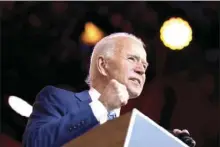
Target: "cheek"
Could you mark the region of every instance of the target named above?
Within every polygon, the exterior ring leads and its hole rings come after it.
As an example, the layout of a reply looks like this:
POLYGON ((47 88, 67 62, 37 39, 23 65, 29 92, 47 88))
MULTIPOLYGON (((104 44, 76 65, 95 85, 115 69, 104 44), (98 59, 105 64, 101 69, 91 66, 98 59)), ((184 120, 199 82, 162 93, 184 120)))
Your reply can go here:
POLYGON ((117 64, 119 65, 118 68, 118 69, 115 74, 118 80, 124 84, 126 84, 128 81, 129 73, 132 71, 127 67, 130 67, 126 64, 128 63, 120 63, 122 64, 117 64))
POLYGON ((128 85, 129 80, 128 82, 129 75, 132 75, 132 65, 129 64, 131 63, 125 62, 116 62, 118 63, 111 64, 109 67, 108 72, 109 70, 109 75, 110 79, 115 79, 119 81, 121 83, 126 85, 127 83, 128 85))
POLYGON ((122 63, 118 62, 117 64, 113 64, 110 66, 109 67, 109 71, 110 75, 109 73, 110 78, 112 78, 118 80, 120 82, 122 82, 123 81, 124 73, 125 72, 123 68, 124 66, 122 63))
POLYGON ((124 74, 122 74, 125 82, 128 82, 130 76, 132 76, 133 72, 132 74, 133 70, 132 66, 128 63, 125 63, 123 67, 122 68, 122 73, 124 74))

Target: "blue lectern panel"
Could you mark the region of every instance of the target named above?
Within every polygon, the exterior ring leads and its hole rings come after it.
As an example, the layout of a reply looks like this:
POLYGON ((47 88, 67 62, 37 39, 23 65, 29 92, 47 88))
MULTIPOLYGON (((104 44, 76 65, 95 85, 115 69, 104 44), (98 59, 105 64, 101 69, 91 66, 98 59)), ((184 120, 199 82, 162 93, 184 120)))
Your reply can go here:
POLYGON ((125 145, 124 147, 187 147, 185 144, 171 134, 154 122, 151 119, 144 115, 140 112, 138 110, 134 109, 132 115, 130 124, 126 140, 125 145))

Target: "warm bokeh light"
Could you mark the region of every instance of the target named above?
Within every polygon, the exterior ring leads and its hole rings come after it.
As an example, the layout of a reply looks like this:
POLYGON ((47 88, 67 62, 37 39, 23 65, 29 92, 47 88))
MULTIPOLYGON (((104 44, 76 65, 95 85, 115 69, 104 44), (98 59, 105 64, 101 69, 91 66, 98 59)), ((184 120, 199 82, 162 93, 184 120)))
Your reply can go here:
POLYGON ((91 22, 89 22, 85 24, 85 29, 81 36, 82 41, 86 44, 90 45, 94 45, 95 44, 101 39, 104 37, 104 32, 94 24, 91 22))
POLYGON ((165 46, 173 50, 180 50, 187 46, 188 46, 192 39, 192 30, 190 26, 187 21, 183 20, 184 19, 177 17, 179 18, 170 18, 169 20, 165 21, 160 30, 160 37, 165 46))
POLYGON ((23 116, 28 117, 29 117, 32 112, 32 106, 25 101, 20 98, 16 96, 10 96, 8 100, 10 106, 14 111, 23 116))

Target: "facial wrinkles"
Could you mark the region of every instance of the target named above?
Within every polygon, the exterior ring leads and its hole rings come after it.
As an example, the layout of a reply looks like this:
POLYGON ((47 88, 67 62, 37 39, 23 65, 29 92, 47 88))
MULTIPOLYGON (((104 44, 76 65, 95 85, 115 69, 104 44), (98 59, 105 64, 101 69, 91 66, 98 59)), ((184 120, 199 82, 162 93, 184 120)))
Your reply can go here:
POLYGON ((140 46, 136 44, 133 44, 131 49, 133 49, 131 51, 132 55, 136 56, 138 62, 137 65, 138 63, 138 68, 140 68, 144 69, 144 67, 147 67, 147 61, 146 60, 147 56, 146 58, 146 53, 143 47, 140 46))
POLYGON ((140 79, 142 84, 145 82, 145 73, 146 69, 144 68, 145 64, 147 65, 146 57, 146 53, 143 47, 138 44, 133 44, 131 50, 131 55, 136 56, 137 60, 136 58, 136 63, 135 61, 133 68, 135 69, 131 69, 135 72, 132 72, 132 76, 136 77, 136 78, 140 79), (141 74, 137 72, 145 72, 141 74))
MULTIPOLYGON (((140 45, 135 41, 129 38, 119 38, 116 43, 117 49, 116 47, 114 59, 115 69, 116 69, 115 72, 118 72, 114 74, 116 79, 123 83, 125 83, 128 78, 129 74, 134 67, 126 61, 128 60, 127 58, 128 54, 136 55, 140 57, 143 53, 142 53, 140 48, 143 47, 140 45)), ((143 60, 143 57, 142 58, 143 60)))
POLYGON ((129 38, 123 37, 117 37, 119 38, 115 38, 116 48, 115 48, 113 57, 109 59, 109 65, 110 67, 108 73, 109 73, 109 77, 110 79, 113 78, 117 80, 123 84, 126 84, 126 82, 131 74, 132 71, 134 67, 128 62, 127 56, 129 53, 138 55, 139 56, 144 55, 140 48, 143 48, 141 44, 129 38))

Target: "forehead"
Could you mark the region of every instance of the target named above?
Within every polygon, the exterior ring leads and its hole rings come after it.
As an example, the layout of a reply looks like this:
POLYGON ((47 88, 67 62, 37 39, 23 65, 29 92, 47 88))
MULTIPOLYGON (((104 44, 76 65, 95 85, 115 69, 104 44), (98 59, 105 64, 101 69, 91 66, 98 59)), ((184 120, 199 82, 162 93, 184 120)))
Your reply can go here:
POLYGON ((142 60, 146 61, 147 55, 142 43, 132 39, 128 38, 121 38, 117 40, 116 51, 116 56, 118 55, 123 56, 130 55, 134 55, 141 58, 142 60))

